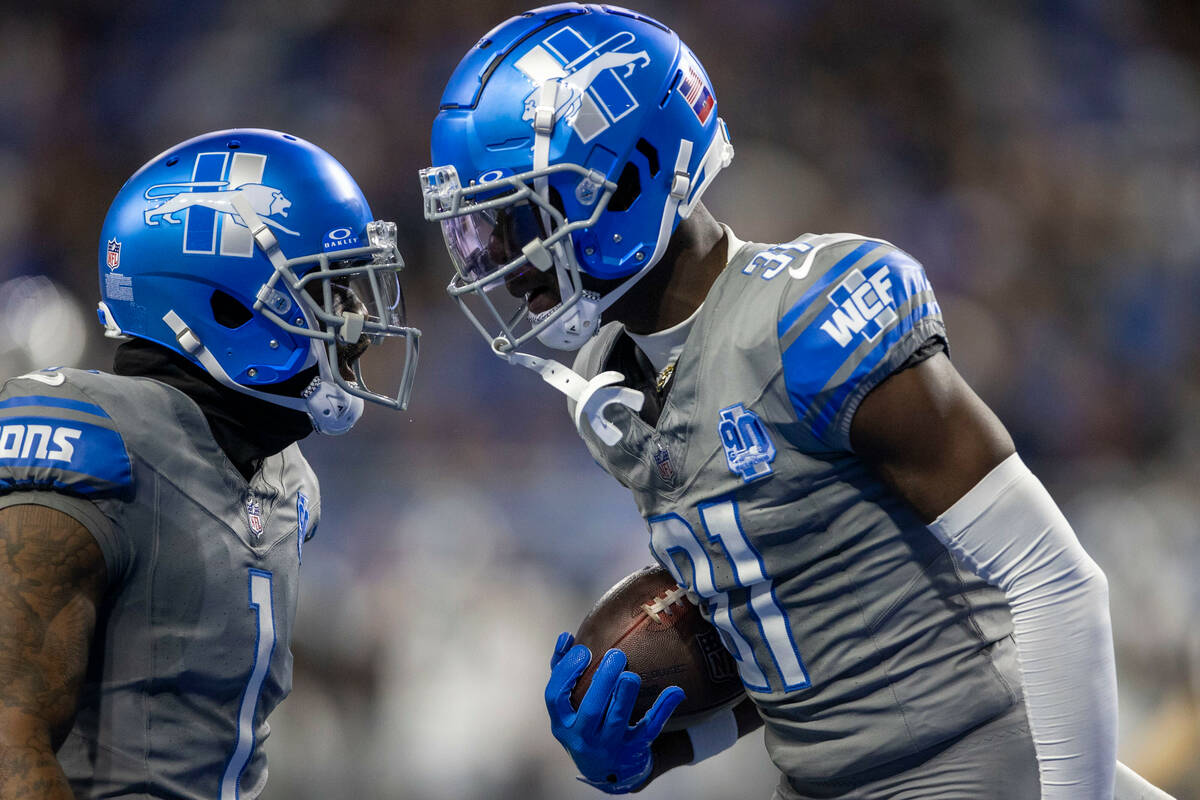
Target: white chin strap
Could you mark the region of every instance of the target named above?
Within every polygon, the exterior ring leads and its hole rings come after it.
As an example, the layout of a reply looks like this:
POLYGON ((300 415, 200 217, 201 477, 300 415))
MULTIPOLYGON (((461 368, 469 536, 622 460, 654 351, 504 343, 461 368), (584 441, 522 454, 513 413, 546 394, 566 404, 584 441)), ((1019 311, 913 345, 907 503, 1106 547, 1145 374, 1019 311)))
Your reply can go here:
POLYGON ((636 412, 640 411, 644 402, 642 393, 627 387, 614 385, 624 380, 624 376, 618 371, 603 372, 588 380, 559 362, 518 352, 503 352, 493 347, 496 354, 511 364, 523 366, 541 375, 543 380, 575 402, 574 423, 582 436, 586 422, 605 445, 614 446, 621 440, 623 433, 604 416, 605 410, 614 404, 626 406, 636 412))
MULTIPOLYGON (((570 351, 579 350, 599 329, 601 312, 607 307, 598 293, 584 290, 578 300, 559 318, 540 332, 537 336, 538 341, 545 346, 560 350, 570 351)), ((539 314, 530 314, 530 321, 535 325, 561 308, 561 302, 547 311, 539 314)))
MULTIPOLYGON (((233 380, 209 350, 172 309, 162 319, 173 332, 181 348, 197 360, 213 378, 229 388, 264 401, 307 413, 316 432, 327 435, 339 435, 348 432, 361 417, 364 410, 364 399, 350 394, 337 385, 329 374, 325 359, 317 357, 318 375, 304 392, 302 399, 263 392, 240 384, 233 380)), ((319 342, 313 341, 312 347, 319 347, 319 342)))
MULTIPOLYGON (((687 172, 694 145, 690 140, 682 139, 677 155, 670 192, 664 207, 654 252, 644 265, 614 290, 603 296, 585 291, 571 308, 537 335, 538 342, 551 348, 572 351, 577 350, 599 331, 601 314, 634 286, 662 258, 674 230, 676 214, 683 220, 689 216, 719 171, 730 164, 734 154, 724 123, 718 118, 718 129, 694 174, 687 172)), ((560 293, 564 295, 572 293, 563 278, 564 270, 559 269, 560 293)), ((557 310, 559 306, 532 318, 534 323, 557 310)))
MULTIPOLYGON (((570 351, 577 350, 599 331, 601 314, 621 297, 661 259, 673 232, 677 213, 682 220, 688 217, 717 173, 731 162, 734 152, 723 121, 718 120, 718 130, 694 174, 688 172, 694 143, 682 138, 676 159, 670 192, 664 206, 654 252, 642 267, 613 291, 603 296, 584 290, 569 310, 537 334, 537 340, 548 347, 570 351)), ((492 347, 495 353, 509 362, 535 371, 548 383, 575 402, 574 423, 581 434, 586 422, 605 445, 614 446, 620 442, 623 432, 605 417, 604 411, 612 405, 625 405, 636 413, 642 408, 644 397, 641 392, 619 385, 625 376, 616 371, 603 372, 588 380, 559 362, 503 349, 507 342, 498 339, 492 347)), ((555 120, 554 110, 557 106, 557 83, 543 83, 535 113, 534 170, 544 169, 548 166, 549 142, 555 120)), ((554 255, 562 296, 573 294, 563 262, 563 255, 554 255)), ((548 202, 547 179, 543 177, 535 180, 535 190, 548 202)), ((560 309, 561 303, 548 311, 530 317, 534 324, 560 309)))

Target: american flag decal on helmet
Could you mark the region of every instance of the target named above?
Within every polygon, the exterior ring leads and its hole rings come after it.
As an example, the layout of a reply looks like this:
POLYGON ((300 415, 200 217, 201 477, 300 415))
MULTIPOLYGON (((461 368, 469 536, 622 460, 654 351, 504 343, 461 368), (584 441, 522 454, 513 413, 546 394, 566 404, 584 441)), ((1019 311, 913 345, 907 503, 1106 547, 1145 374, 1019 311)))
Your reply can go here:
POLYGON ((706 124, 715 105, 715 101, 712 91, 694 59, 686 59, 682 67, 682 76, 678 85, 678 90, 696 115, 702 125, 706 124))

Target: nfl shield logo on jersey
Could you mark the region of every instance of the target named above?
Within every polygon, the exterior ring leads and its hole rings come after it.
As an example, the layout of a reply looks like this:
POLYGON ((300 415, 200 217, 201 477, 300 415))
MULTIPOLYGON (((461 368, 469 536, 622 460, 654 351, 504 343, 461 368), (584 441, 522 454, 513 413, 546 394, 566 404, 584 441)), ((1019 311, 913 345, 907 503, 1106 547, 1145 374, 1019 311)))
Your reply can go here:
POLYGON ((738 403, 723 409, 719 412, 718 432, 723 445, 729 470, 741 475, 746 483, 769 476, 772 472, 771 463, 776 455, 776 449, 758 415, 744 408, 742 404, 738 403))
POLYGON ((261 507, 261 502, 257 496, 252 492, 247 495, 246 504, 246 509, 249 523, 251 530, 256 537, 261 536, 263 532, 263 523, 261 507))
POLYGON ((659 442, 656 451, 654 454, 654 461, 659 475, 665 482, 674 483, 676 476, 669 451, 659 442))

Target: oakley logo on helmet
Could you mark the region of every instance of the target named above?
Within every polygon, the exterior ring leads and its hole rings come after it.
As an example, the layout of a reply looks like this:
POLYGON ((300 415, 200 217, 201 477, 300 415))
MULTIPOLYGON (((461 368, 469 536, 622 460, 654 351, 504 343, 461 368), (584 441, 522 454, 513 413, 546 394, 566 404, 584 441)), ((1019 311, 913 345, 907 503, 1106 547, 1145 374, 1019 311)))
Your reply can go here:
POLYGON ((572 28, 568 26, 553 33, 518 60, 515 65, 536 87, 525 99, 523 119, 535 125, 537 109, 543 96, 543 84, 553 84, 554 121, 565 119, 585 143, 637 108, 639 103, 621 78, 631 77, 636 69, 650 64, 651 58, 645 50, 630 52, 626 51, 637 39, 631 32, 622 31, 593 46, 572 28))
POLYGON ((145 225, 155 226, 164 221, 172 225, 181 224, 175 213, 186 210, 182 253, 250 257, 254 254, 254 240, 238 209, 242 207, 249 208, 267 225, 288 235, 300 235, 272 217, 286 217, 292 204, 278 189, 261 183, 267 158, 264 154, 213 152, 197 154, 191 181, 156 184, 145 190, 144 199, 158 202, 144 211, 145 225))
POLYGON ((323 238, 322 247, 323 250, 333 250, 359 246, 359 238, 350 227, 340 227, 328 231, 323 238))

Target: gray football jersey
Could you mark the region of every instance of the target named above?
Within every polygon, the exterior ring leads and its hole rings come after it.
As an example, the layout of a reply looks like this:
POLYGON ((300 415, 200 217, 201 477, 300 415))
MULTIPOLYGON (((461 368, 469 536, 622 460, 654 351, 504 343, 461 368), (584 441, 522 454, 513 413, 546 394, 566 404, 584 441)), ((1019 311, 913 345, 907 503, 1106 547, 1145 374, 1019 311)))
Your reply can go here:
MULTIPOLYGON (((807 235, 784 245, 745 244, 714 283, 686 341, 655 426, 622 405, 607 413, 625 435, 616 446, 606 447, 590 429, 582 435, 596 460, 632 492, 649 528, 652 554, 702 599, 705 613, 719 629, 765 722, 769 754, 783 772, 801 781, 845 777, 924 750, 999 715, 1022 697, 1009 609, 1001 593, 956 564, 907 504, 885 485, 851 449, 849 425, 862 398, 928 342, 946 337, 939 309, 921 265, 888 243, 845 234, 807 235)), ((579 353, 575 367, 584 377, 637 362, 632 342, 619 325, 609 324, 579 353)))
POLYGON ((289 644, 295 612, 302 544, 319 522, 319 496, 316 478, 295 444, 267 459, 249 484, 229 461, 212 436, 199 407, 180 391, 152 380, 62 368, 12 379, 0 386, 0 506, 34 502, 63 510, 90 528, 108 565, 108 591, 99 614, 75 724, 57 755, 78 797, 169 797, 210 800, 258 797, 265 783, 268 769, 262 745, 268 734, 267 715, 291 691, 292 659, 289 644))

